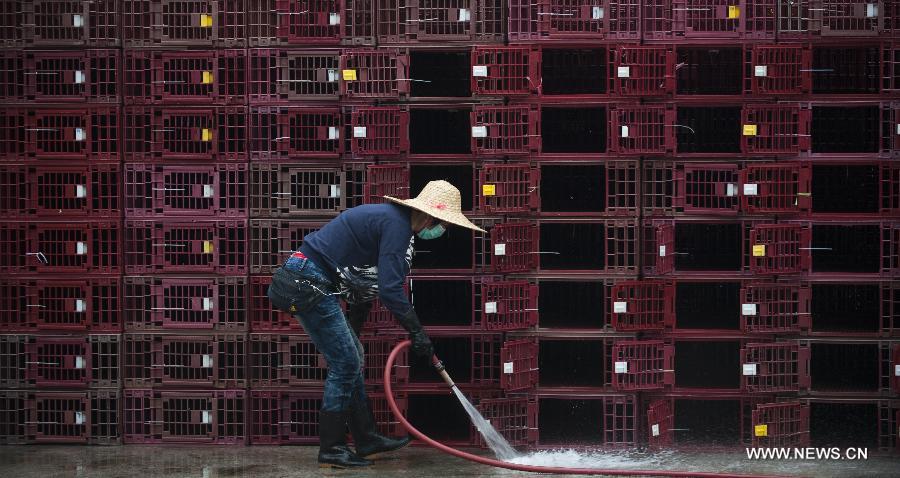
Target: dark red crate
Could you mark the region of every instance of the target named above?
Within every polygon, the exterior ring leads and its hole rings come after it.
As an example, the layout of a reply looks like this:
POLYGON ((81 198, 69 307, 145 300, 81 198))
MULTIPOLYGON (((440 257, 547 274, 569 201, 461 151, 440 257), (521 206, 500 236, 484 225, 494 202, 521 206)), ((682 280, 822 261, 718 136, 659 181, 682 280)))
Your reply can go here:
POLYGON ((248 296, 247 279, 243 277, 206 278, 132 277, 125 277, 123 285, 123 304, 122 312, 125 329, 129 331, 204 329, 220 331, 235 331, 246 330, 248 323, 248 296))
POLYGON ((641 281, 623 281, 614 285, 612 289, 612 312, 611 326, 618 331, 642 331, 671 329, 675 323, 675 290, 672 283, 666 281, 650 280, 641 281))
POLYGON ((127 444, 176 443, 244 444, 246 440, 247 406, 247 392, 242 390, 197 391, 124 390, 123 395, 123 409, 122 432, 123 442, 127 444))
POLYGON ((562 271, 583 273, 589 271, 607 274, 616 274, 633 275, 637 273, 639 227, 634 219, 601 219, 585 221, 557 220, 540 220, 539 225, 540 245, 532 250, 532 255, 539 255, 540 271, 555 273, 562 271), (583 237, 580 244, 573 245, 565 239, 570 235, 583 237))
POLYGON ((248 96, 251 104, 317 100, 338 100, 340 93, 340 84, 342 76, 340 51, 336 50, 321 50, 254 49, 248 50, 249 64, 247 82, 248 96))
POLYGON ((118 278, 98 278, 90 277, 77 280, 55 279, 8 278, 0 280, 0 329, 9 332, 61 331, 94 332, 118 332, 122 330, 121 303, 121 284, 118 278))
POLYGON ((361 107, 352 109, 350 115, 349 135, 350 139, 350 152, 358 156, 377 156, 381 155, 392 156, 399 155, 409 151, 410 142, 408 132, 408 128, 410 119, 408 111, 395 106, 384 106, 382 107, 361 107))
POLYGON ((124 335, 123 366, 124 383, 126 387, 148 387, 169 386, 192 387, 236 388, 247 386, 247 340, 245 334, 185 335, 143 334, 132 333, 124 335))
POLYGON ((539 163, 540 183, 536 190, 540 197, 540 215, 549 217, 556 216, 635 216, 640 208, 641 183, 639 166, 637 160, 607 160, 600 163, 587 163, 553 160, 539 163), (580 191, 580 194, 571 194, 572 190, 580 191))
POLYGON ((337 107, 256 106, 251 108, 249 116, 249 148, 251 160, 286 160, 337 159, 345 149, 345 132, 343 116, 337 107))
POLYGON ((750 232, 750 269, 753 273, 765 275, 799 273, 810 270, 811 258, 811 229, 796 225, 784 224, 761 224, 752 228, 750 232))
MULTIPOLYGON (((534 446, 537 442, 538 437, 537 420, 538 411, 536 398, 531 397, 506 397, 492 399, 488 398, 479 400, 478 408, 484 418, 514 447, 527 447, 534 446)), ((476 444, 486 449, 487 445, 483 441, 481 435, 477 434, 475 438, 480 442, 476 444)))
POLYGON ((742 377, 741 382, 742 390, 752 393, 796 392, 808 389, 810 385, 809 365, 810 357, 810 348, 800 346, 795 342, 780 342, 778 343, 750 343, 741 348, 742 377))
POLYGON ((593 40, 636 41, 641 39, 641 3, 631 0, 604 0, 600 2, 592 2, 584 0, 509 0, 509 31, 508 36, 510 42, 593 40))
POLYGON ((477 194, 478 204, 478 209, 485 214, 528 214, 540 208, 540 169, 533 168, 528 163, 514 164, 497 164, 489 163, 483 165, 479 172, 480 194, 477 194))
POLYGON ((804 447, 809 445, 809 407, 798 402, 786 402, 782 403, 769 403, 757 405, 752 414, 752 422, 754 430, 752 441, 754 447, 804 447))
POLYGON ((298 320, 287 313, 274 308, 267 295, 268 288, 273 278, 269 275, 250 277, 250 307, 249 311, 250 329, 254 332, 276 332, 280 331, 302 333, 303 331, 298 320))
POLYGON ((652 46, 620 45, 610 51, 612 71, 609 90, 619 95, 631 97, 663 96, 675 93, 676 83, 675 48, 663 46, 652 46))
POLYGON ((528 47, 519 47, 515 46, 499 47, 475 46, 472 52, 471 59, 471 82, 470 87, 473 95, 485 95, 520 96, 529 95, 537 92, 540 86, 539 55, 538 50, 528 47))
POLYGON ((28 355, 28 349, 34 340, 34 336, 18 335, 0 335, 0 385, 4 388, 20 388, 32 386, 27 377, 28 369, 32 365, 26 364, 31 360, 28 355))
MULTIPOLYGON (((457 384, 462 387, 475 387, 495 390, 500 383, 503 367, 501 356, 501 349, 504 342, 501 334, 466 333, 448 332, 435 332, 429 334, 438 355, 457 384)), ((424 387, 434 385, 443 388, 440 376, 436 376, 432 365, 421 361, 411 360, 409 371, 409 384, 424 387)))
POLYGON ((120 54, 115 50, 51 51, 26 51, 17 50, 0 52, 0 98, 12 102, 79 102, 118 103, 120 92, 119 82, 120 54))
POLYGON ((57 387, 118 387, 120 382, 120 335, 91 335, 84 337, 52 337, 40 336, 31 338, 25 348, 27 355, 25 378, 28 384, 42 388, 57 387))
POLYGON ((247 156, 247 110, 243 107, 214 107, 175 108, 169 107, 125 107, 124 124, 124 159, 129 162, 139 162, 165 160, 244 161, 247 156))
MULTIPOLYGON (((317 444, 319 439, 319 415, 321 407, 323 391, 254 390, 250 393, 249 422, 251 444, 279 445, 292 444, 317 444)), ((368 393, 378 431, 385 436, 401 436, 407 433, 400 424, 387 404, 387 400, 382 393, 368 393)), ((398 392, 393 398, 402 414, 406 412, 408 402, 405 392, 398 392)))
POLYGON ((260 0, 249 4, 247 32, 248 42, 251 47, 321 44, 372 45, 375 41, 374 1, 370 0, 321 0, 313 3, 311 7, 301 12, 297 11, 297 6, 285 0, 260 0))
POLYGON ((671 155, 675 150, 675 110, 669 106, 636 105, 632 106, 619 105, 610 112, 611 119, 609 123, 610 151, 623 155, 671 155))
POLYGON ((538 344, 534 339, 506 340, 500 350, 502 368, 503 372, 500 376, 500 385, 503 390, 510 392, 518 392, 531 390, 538 385, 538 344))
POLYGON ((50 0, 38 0, 34 1, 7 1, 4 5, 1 22, 4 26, 0 31, 0 45, 17 48, 28 47, 117 47, 120 43, 120 35, 119 2, 112 0, 84 1, 50 0))
POLYGON ((644 39, 669 41, 682 39, 723 41, 740 39, 744 40, 775 39, 777 14, 774 0, 648 0, 643 3, 642 26, 644 39))
POLYGON ((742 114, 742 150, 744 154, 753 156, 768 155, 797 155, 810 149, 809 123, 810 111, 802 108, 796 104, 778 104, 776 105, 745 105, 742 114))
POLYGON ((121 167, 117 164, 106 164, 100 163, 68 166, 58 165, 49 166, 9 165, 0 165, 0 217, 15 219, 40 217, 49 218, 79 217, 90 216, 94 218, 109 217, 118 217, 121 209, 120 196, 121 167))
POLYGON ((494 331, 506 331, 526 329, 536 326, 538 321, 538 287, 528 281, 514 280, 497 280, 487 279, 481 283, 480 296, 481 304, 480 325, 476 319, 476 324, 485 330, 494 331))
POLYGON ((746 333, 757 334, 781 334, 798 333, 809 329, 811 321, 810 310, 811 292, 809 286, 797 283, 785 283, 749 282, 741 287, 741 330, 746 333))
MULTIPOLYGON (((775 397, 768 395, 761 395, 738 397, 727 392, 704 391, 669 395, 654 395, 649 398, 648 411, 648 428, 641 431, 647 434, 649 444, 656 449, 668 446, 696 443, 686 430, 680 430, 674 427, 700 423, 710 416, 716 416, 717 420, 708 430, 730 443, 734 445, 751 445, 754 429, 751 417, 756 406, 773 402, 775 397)), ((691 430, 697 430, 693 425, 691 430)))
POLYGON ((365 204, 380 203, 387 202, 382 196, 391 196, 400 199, 410 199, 410 174, 409 167, 404 164, 373 164, 366 167, 366 181, 364 187, 363 201, 365 204))
POLYGON ((472 152, 481 156, 527 155, 540 150, 539 115, 537 108, 524 105, 492 106, 480 106, 474 106, 471 116, 471 148, 472 152))
POLYGON ((194 217, 202 216, 222 218, 227 217, 242 217, 247 215, 248 169, 246 164, 230 164, 179 166, 139 163, 125 164, 125 175, 124 213, 128 218, 187 216, 194 217))
POLYGON ((0 443, 9 444, 42 443, 54 443, 108 445, 118 444, 120 440, 120 392, 116 390, 94 390, 85 392, 52 392, 4 391, 0 392, 0 414, 4 419, 0 425, 0 443))
POLYGON ((363 184, 352 184, 358 177, 351 171, 347 172, 347 167, 321 167, 299 164, 256 163, 251 165, 250 176, 250 215, 255 218, 305 216, 331 216, 356 205, 352 195, 354 190, 360 188, 363 184))
POLYGON ((7 161, 19 161, 35 159, 64 160, 119 161, 119 108, 112 106, 93 106, 82 108, 65 107, 43 108, 26 107, 5 109, 0 115, 0 157, 7 161))
POLYGON ((614 448, 634 447, 638 444, 643 430, 642 421, 643 415, 639 409, 639 402, 633 394, 612 394, 580 396, 573 396, 569 393, 538 396, 538 446, 544 448, 555 448, 568 445, 571 441, 571 424, 573 420, 582 424, 582 440, 614 448))
POLYGON ((450 0, 437 4, 422 0, 392 0, 377 2, 375 7, 377 39, 379 44, 411 44, 431 42, 462 42, 501 43, 505 40, 507 28, 506 22, 507 12, 505 2, 490 0, 450 0))
POLYGON ((348 100, 363 99, 375 99, 398 98, 408 95, 410 90, 409 65, 409 56, 398 49, 358 49, 344 51, 341 56, 341 65, 340 90, 341 96, 348 100))
POLYGON ((811 200, 811 171, 808 165, 803 165, 795 163, 763 164, 751 163, 742 172, 741 209, 748 214, 764 213, 793 214, 810 211, 812 207, 811 200))
POLYGON ((618 390, 656 390, 671 387, 674 383, 674 347, 663 342, 650 340, 638 341, 620 340, 613 344, 612 357, 614 364, 613 387, 618 390))
POLYGON ((499 273, 524 272, 533 270, 538 267, 540 260, 538 252, 539 242, 539 228, 532 223, 504 223, 497 225, 490 229, 490 261, 491 271, 499 273))
POLYGON ((305 235, 321 228, 326 223, 322 222, 312 222, 277 220, 250 220, 250 242, 249 246, 250 262, 250 274, 272 274, 293 251, 299 249, 305 235))
POLYGON ((126 220, 124 244, 125 258, 125 272, 129 274, 149 274, 161 272, 213 273, 228 275, 238 275, 246 273, 247 262, 246 249, 247 235, 246 220, 214 220, 204 221, 183 219, 185 220, 126 220))
POLYGON ((28 443, 27 424, 30 420, 29 415, 29 392, 25 391, 0 390, 0 444, 9 445, 18 445, 28 443))
POLYGON ((89 222, 69 222, 65 223, 7 222, 0 225, 0 272, 15 273, 39 272, 60 273, 118 273, 120 269, 120 223, 116 221, 91 221, 89 222))
POLYGON ((246 44, 247 28, 245 14, 248 1, 241 0, 125 0, 122 3, 122 38, 126 48, 147 47, 190 46, 213 48, 226 48, 241 47, 246 44))
POLYGON ((841 37, 879 36, 885 33, 887 16, 893 12, 894 18, 890 21, 896 21, 896 7, 890 0, 882 3, 875 3, 865 0, 800 0, 778 4, 778 39, 787 39, 834 36, 841 37))
POLYGON ((805 44, 765 44, 745 47, 745 63, 744 70, 745 82, 744 93, 754 95, 775 95, 779 96, 808 94, 813 89, 812 72, 812 50, 805 44))
POLYGON ((125 104, 169 104, 176 105, 197 104, 210 105, 243 104, 246 100, 247 58, 244 50, 184 51, 175 50, 167 51, 141 50, 128 49, 124 54, 123 88, 125 104))
POLYGON ((650 402, 647 412, 648 436, 648 445, 654 448, 658 448, 671 446, 673 442, 674 429, 674 417, 671 401, 664 399, 660 399, 650 402))

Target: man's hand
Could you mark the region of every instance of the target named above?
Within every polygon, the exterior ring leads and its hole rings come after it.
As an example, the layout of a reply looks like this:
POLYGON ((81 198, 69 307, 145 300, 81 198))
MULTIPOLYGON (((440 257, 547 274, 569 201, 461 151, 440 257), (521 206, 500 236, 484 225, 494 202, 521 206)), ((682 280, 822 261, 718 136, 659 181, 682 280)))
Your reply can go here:
POLYGON ((416 333, 410 333, 410 338, 412 342, 412 350, 417 357, 429 360, 434 356, 434 351, 433 346, 428 336, 422 331, 420 330, 416 333))

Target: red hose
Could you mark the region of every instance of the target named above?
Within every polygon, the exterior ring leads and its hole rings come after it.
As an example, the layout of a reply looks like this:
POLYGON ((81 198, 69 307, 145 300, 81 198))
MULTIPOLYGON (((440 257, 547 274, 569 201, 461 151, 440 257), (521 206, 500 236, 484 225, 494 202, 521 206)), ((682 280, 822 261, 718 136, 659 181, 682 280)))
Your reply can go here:
POLYGON ((398 354, 410 345, 410 340, 405 340, 396 345, 388 357, 384 374, 384 386, 388 403, 394 415, 412 436, 429 445, 451 455, 485 465, 520 471, 553 474, 604 475, 623 476, 653 476, 703 478, 788 478, 771 475, 755 475, 720 473, 652 470, 589 469, 580 468, 548 467, 516 464, 467 453, 445 445, 430 438, 411 425, 402 414, 394 400, 391 379, 393 365, 398 354))

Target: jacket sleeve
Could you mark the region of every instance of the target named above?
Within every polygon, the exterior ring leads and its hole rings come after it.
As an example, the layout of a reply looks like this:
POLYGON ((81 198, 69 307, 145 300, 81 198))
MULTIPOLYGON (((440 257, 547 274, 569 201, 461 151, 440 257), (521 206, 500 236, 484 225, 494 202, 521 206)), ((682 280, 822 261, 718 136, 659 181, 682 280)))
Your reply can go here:
POLYGON ((391 234, 383 234, 379 246, 378 271, 378 282, 379 298, 385 306, 396 316, 405 315, 412 307, 407 297, 403 286, 410 269, 410 264, 412 249, 412 236, 399 231, 391 234))

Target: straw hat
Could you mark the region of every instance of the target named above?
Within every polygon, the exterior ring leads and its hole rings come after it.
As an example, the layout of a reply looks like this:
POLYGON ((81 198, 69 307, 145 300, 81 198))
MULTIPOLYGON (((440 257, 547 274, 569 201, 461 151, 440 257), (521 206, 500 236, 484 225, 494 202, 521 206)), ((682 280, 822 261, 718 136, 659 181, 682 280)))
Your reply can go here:
POLYGON ((461 195, 458 189, 447 181, 437 180, 428 183, 416 198, 410 199, 400 199, 389 196, 383 196, 389 201, 409 207, 425 213, 441 221, 485 233, 486 231, 473 224, 461 213, 461 195))

